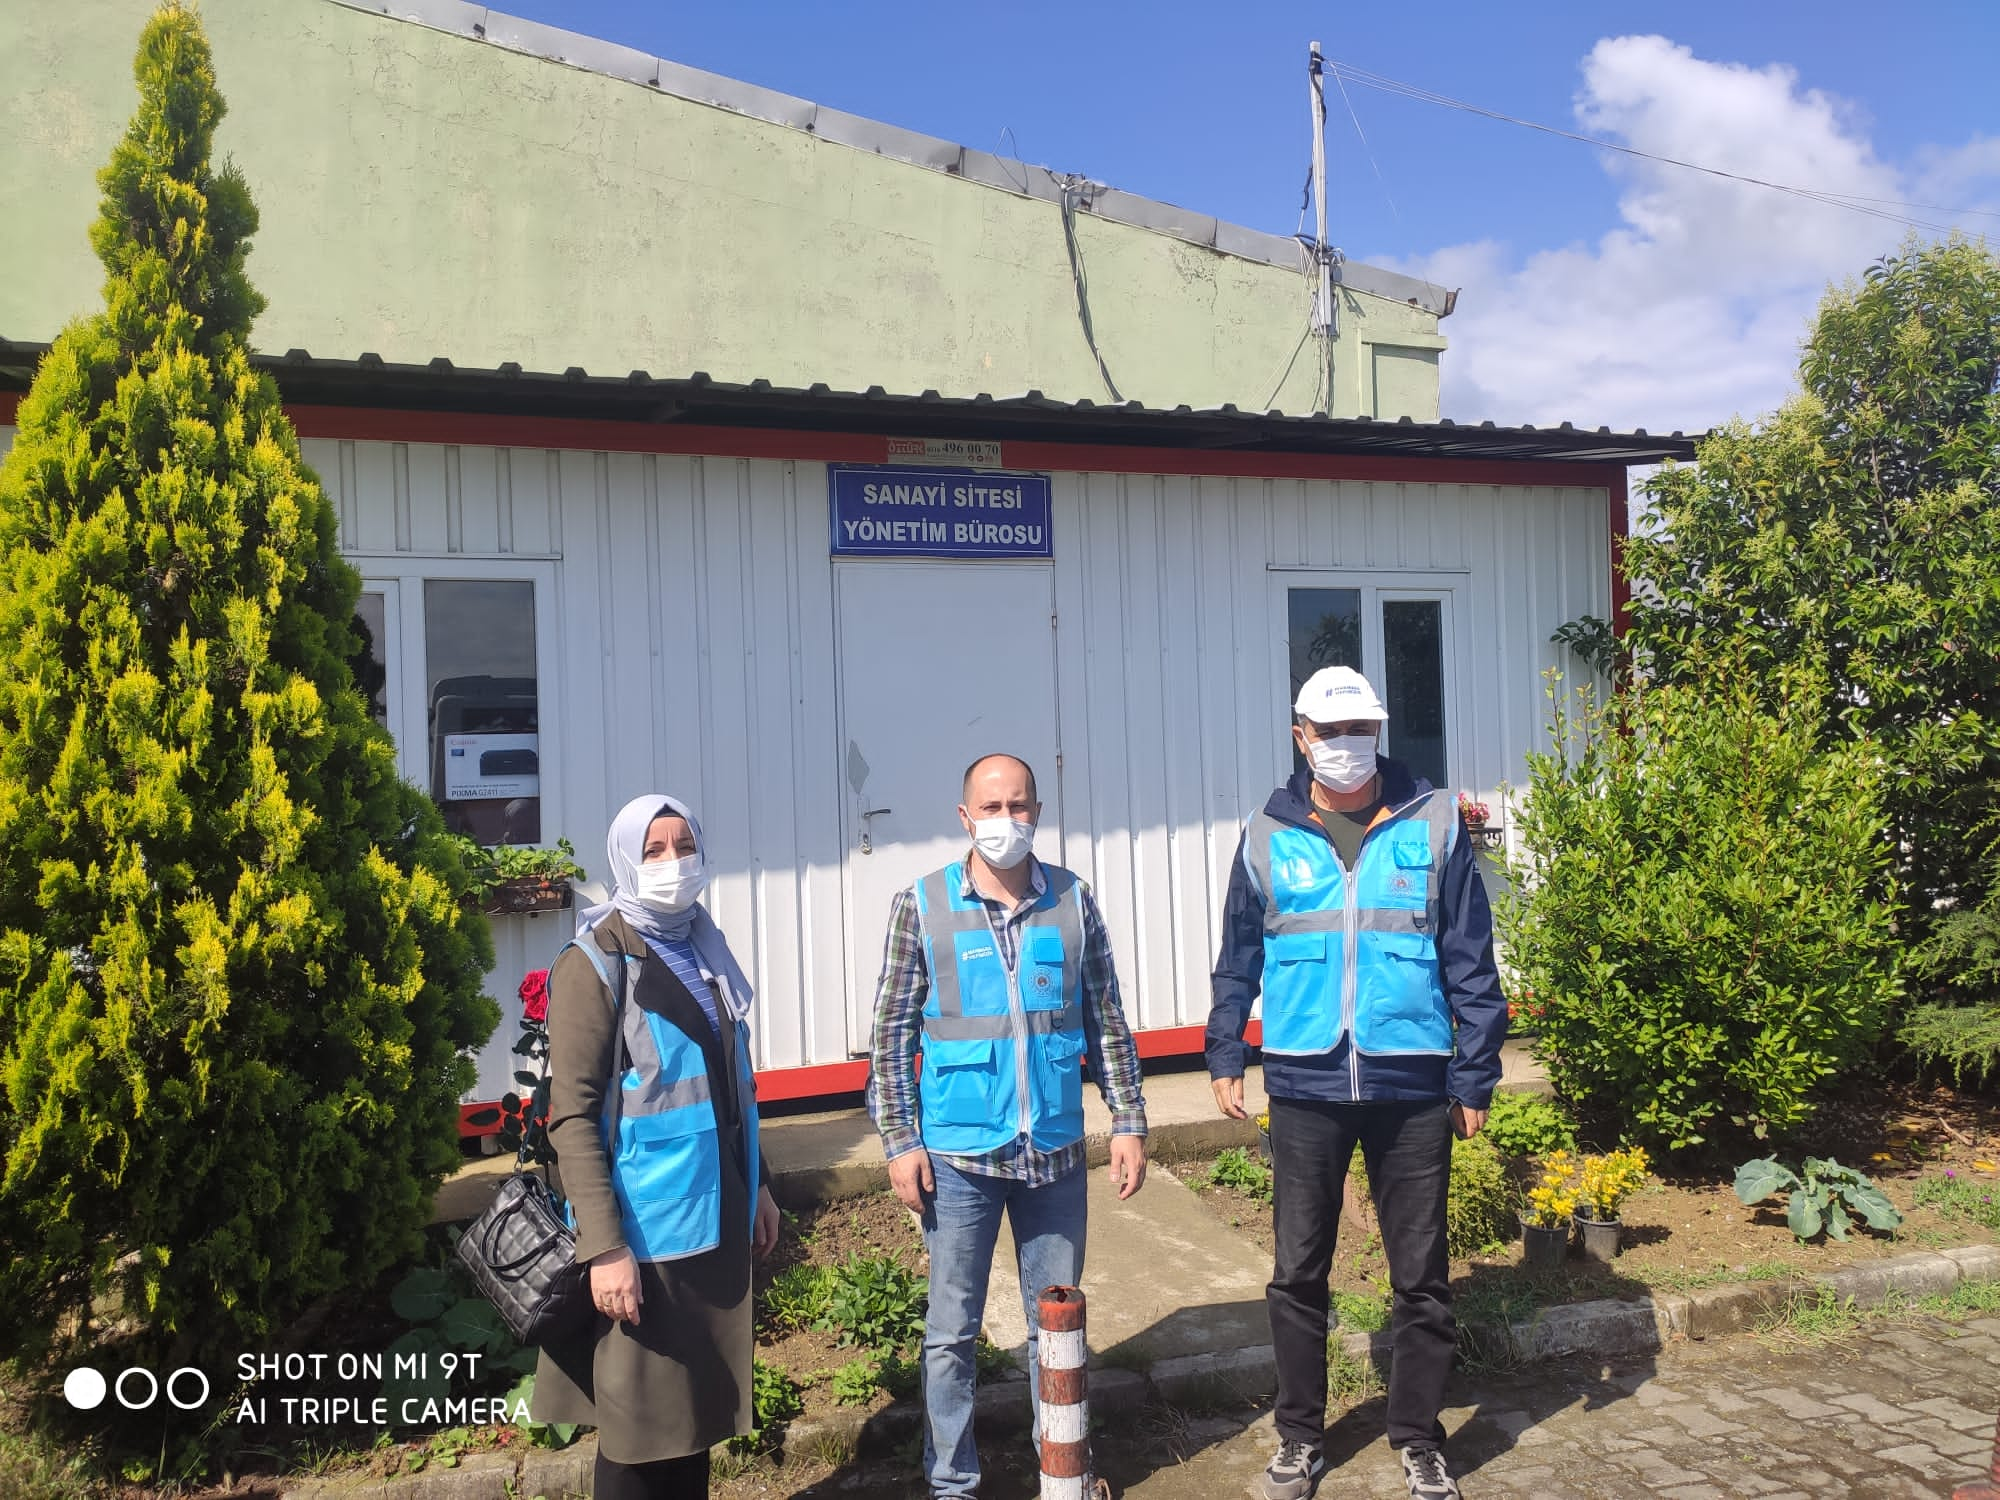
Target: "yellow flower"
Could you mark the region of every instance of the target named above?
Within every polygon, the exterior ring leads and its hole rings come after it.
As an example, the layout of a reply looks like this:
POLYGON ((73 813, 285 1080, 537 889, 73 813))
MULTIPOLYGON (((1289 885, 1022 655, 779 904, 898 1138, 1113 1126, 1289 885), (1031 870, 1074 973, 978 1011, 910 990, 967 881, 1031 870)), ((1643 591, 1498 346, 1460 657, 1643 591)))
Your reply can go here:
POLYGON ((1975 1160, 1972 1165, 1978 1171, 1991 1173, 1997 1171, 1995 1163, 1985 1160, 1975 1160))
POLYGON ((1260 1130, 1268 1133, 1270 1122, 1270 1115, 1268 1110, 1255 1115, 1255 1123, 1260 1130))

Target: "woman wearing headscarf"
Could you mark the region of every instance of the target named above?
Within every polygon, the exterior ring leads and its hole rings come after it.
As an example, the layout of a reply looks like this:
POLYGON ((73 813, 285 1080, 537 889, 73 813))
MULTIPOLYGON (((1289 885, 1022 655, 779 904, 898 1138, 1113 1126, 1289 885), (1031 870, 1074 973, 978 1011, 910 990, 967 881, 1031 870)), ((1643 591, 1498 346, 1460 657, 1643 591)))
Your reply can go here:
POLYGON ((707 1494, 709 1448, 753 1426, 751 1263, 775 1246, 779 1220, 761 1162, 746 1023, 752 988, 714 921, 696 901, 709 876, 699 823, 687 806, 663 794, 627 802, 606 837, 612 898, 580 915, 578 941, 559 956, 549 975, 550 1138, 574 1219, 576 1259, 588 1264, 595 1323, 541 1350, 531 1410, 536 1421, 592 1424, 598 1431, 595 1500, 660 1500, 707 1494))

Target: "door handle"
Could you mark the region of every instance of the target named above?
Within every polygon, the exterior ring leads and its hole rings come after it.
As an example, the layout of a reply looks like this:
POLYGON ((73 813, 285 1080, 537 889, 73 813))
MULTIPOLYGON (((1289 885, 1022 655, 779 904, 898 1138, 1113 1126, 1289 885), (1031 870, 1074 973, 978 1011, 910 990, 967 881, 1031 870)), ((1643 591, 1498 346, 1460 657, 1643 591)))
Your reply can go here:
POLYGON ((889 814, 894 810, 888 808, 864 809, 859 815, 863 825, 859 851, 864 855, 872 852, 872 844, 870 835, 869 822, 875 816, 889 814))

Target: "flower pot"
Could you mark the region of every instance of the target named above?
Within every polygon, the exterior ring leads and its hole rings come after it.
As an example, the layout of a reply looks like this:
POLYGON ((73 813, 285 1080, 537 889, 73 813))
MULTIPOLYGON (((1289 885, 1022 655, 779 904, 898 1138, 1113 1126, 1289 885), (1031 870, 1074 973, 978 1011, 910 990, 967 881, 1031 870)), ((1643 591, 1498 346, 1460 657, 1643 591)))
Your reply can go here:
POLYGON ((1270 1165, 1273 1161, 1270 1134, 1268 1128, 1259 1127, 1259 1146, 1261 1158, 1265 1165, 1270 1165))
POLYGON ((1567 1250, 1570 1233, 1568 1225, 1542 1226, 1523 1218, 1521 1222, 1524 1248, 1523 1262, 1531 1273, 1552 1273, 1561 1269, 1567 1250))
POLYGON ((520 877, 499 881, 487 891, 481 907, 488 915, 510 915, 544 913, 567 909, 572 905, 573 896, 569 883, 549 881, 536 877, 520 877))
POLYGON ((1600 1220, 1578 1215, 1575 1220, 1582 1242, 1583 1253, 1587 1259, 1607 1264, 1619 1255, 1622 1221, 1617 1218, 1600 1220))

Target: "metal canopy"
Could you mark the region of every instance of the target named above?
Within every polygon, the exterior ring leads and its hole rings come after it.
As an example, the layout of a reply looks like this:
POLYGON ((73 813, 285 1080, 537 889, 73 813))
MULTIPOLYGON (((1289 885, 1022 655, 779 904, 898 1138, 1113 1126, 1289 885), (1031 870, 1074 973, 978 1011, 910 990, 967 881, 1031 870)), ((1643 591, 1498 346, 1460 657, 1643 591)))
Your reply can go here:
MULTIPOLYGON (((672 425, 781 429, 1005 441, 1035 441, 1274 453, 1378 454, 1422 458, 1507 459, 1629 465, 1693 459, 1697 437, 1580 429, 1567 422, 1552 428, 1357 418, 1244 411, 1232 405, 1209 409, 1059 401, 1034 390, 1018 396, 895 395, 876 385, 863 392, 778 387, 767 381, 723 382, 702 373, 659 379, 642 370, 622 376, 592 375, 575 366, 561 374, 529 372, 510 362, 495 369, 464 369, 441 357, 423 365, 391 364, 370 353, 353 360, 325 359, 294 349, 283 355, 253 355, 255 364, 273 373, 288 404, 607 420, 672 425)), ((0 340, 0 389, 24 389, 47 345, 0 340)))

